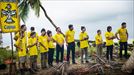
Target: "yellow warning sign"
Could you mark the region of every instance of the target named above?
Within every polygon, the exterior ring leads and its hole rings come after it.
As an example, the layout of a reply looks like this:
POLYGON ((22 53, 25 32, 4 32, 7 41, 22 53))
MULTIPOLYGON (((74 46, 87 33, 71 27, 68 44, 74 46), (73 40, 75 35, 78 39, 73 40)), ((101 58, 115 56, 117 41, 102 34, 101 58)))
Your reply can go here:
POLYGON ((14 32, 18 31, 20 27, 19 23, 20 23, 19 19, 19 15, 18 10, 17 2, 0 2, 0 23, 2 32, 6 33, 10 32, 14 32))

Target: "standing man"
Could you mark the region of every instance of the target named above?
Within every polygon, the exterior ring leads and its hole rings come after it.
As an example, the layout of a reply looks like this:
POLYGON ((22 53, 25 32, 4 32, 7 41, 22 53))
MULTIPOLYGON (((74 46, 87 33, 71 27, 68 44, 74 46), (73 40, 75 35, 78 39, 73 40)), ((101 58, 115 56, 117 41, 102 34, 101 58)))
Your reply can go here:
POLYGON ((63 62, 64 54, 64 37, 62 33, 61 34, 61 30, 60 27, 57 27, 56 30, 57 33, 55 34, 54 39, 56 43, 56 59, 57 65, 59 62, 63 62), (60 53, 61 53, 60 57, 61 56, 59 61, 59 54, 60 53))
POLYGON ((32 32, 30 35, 30 38, 28 40, 28 47, 26 48, 29 48, 30 62, 31 71, 32 70, 37 71, 37 58, 38 54, 37 49, 38 38, 36 36, 36 32, 32 32))
MULTIPOLYGON (((102 48, 102 44, 103 42, 101 34, 101 30, 97 30, 97 35, 95 37, 96 48, 97 52, 96 52, 99 57, 102 57, 102 52, 103 54, 102 48)), ((97 61, 98 61, 98 60, 97 59, 97 61)))
POLYGON ((120 51, 119 56, 120 54, 120 59, 122 59, 122 50, 125 50, 125 58, 127 58, 127 44, 128 36, 128 32, 126 28, 126 23, 124 21, 121 25, 121 28, 117 30, 116 35, 115 33, 116 36, 119 41, 120 47, 120 51), (118 36, 119 33, 119 38, 118 36))
MULTIPOLYGON (((33 27, 31 27, 30 30, 30 32, 28 32, 28 38, 30 38, 30 34, 33 32, 35 32, 35 28, 33 27)), ((36 37, 38 37, 38 33, 36 33, 36 37)))
POLYGON ((26 68, 26 43, 25 39, 24 32, 19 32, 19 36, 20 35, 16 41, 17 42, 13 45, 17 48, 17 51, 19 59, 19 66, 18 64, 21 74, 24 73, 24 72, 26 68))
POLYGON ((17 40, 20 36, 20 33, 24 33, 24 37, 26 42, 27 40, 27 31, 26 33, 27 28, 26 25, 22 25, 21 24, 20 31, 15 34, 14 40, 17 41, 17 40))
POLYGON ((113 60, 113 44, 114 44, 113 40, 115 37, 113 32, 110 31, 112 31, 112 27, 110 26, 107 27, 107 32, 105 33, 106 41, 106 45, 107 49, 106 56, 107 60, 109 60, 109 56, 110 54, 110 59, 113 60))
POLYGON ((41 31, 41 36, 39 38, 40 49, 41 59, 41 67, 42 69, 47 68, 47 64, 48 52, 48 37, 46 33, 46 30, 43 28, 41 31))
POLYGON ((85 53, 85 61, 86 63, 90 62, 88 60, 88 49, 89 45, 88 41, 89 37, 87 33, 86 32, 86 28, 83 26, 81 26, 81 32, 79 36, 80 41, 81 55, 81 63, 85 62, 83 61, 83 56, 85 53))
POLYGON ((70 63, 70 59, 69 61, 70 55, 70 49, 72 53, 72 63, 75 64, 75 42, 74 38, 75 32, 73 27, 74 26, 70 24, 68 27, 70 29, 66 32, 65 37, 67 48, 67 62, 70 63))

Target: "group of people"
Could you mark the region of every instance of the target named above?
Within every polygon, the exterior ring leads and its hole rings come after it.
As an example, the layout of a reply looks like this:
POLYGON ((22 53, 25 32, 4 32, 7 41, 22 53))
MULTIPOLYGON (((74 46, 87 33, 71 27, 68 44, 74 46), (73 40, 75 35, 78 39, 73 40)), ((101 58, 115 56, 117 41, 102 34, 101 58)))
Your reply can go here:
MULTIPOLYGON (((44 69, 48 67, 49 66, 53 66, 54 54, 55 51, 54 51, 56 48, 56 63, 63 62, 64 58, 64 45, 66 42, 67 50, 67 58, 66 60, 69 64, 70 62, 70 53, 72 53, 72 64, 77 64, 75 58, 75 32, 74 28, 72 24, 71 23, 68 27, 68 29, 65 34, 65 35, 62 33, 60 27, 57 27, 56 30, 57 33, 53 36, 52 33, 52 31, 48 30, 47 31, 43 28, 42 30, 41 28, 41 35, 38 35, 37 31, 36 33, 34 27, 31 27, 31 31, 27 33, 26 31, 27 29, 26 25, 21 25, 20 30, 20 31, 16 33, 14 39, 17 42, 13 45, 16 47, 18 53, 19 61, 19 69, 23 71, 26 67, 27 57, 29 57, 30 61, 30 69, 32 72, 37 71, 38 71, 37 62, 37 58, 40 52, 41 60, 40 58, 41 64, 41 68, 44 69), (55 44, 56 42, 56 46, 55 44)), ((110 26, 107 27, 107 32, 105 33, 106 41, 107 52, 106 53, 106 57, 109 61, 109 59, 113 60, 113 55, 112 57, 113 51, 113 43, 114 45, 113 39, 117 38, 118 39, 120 40, 120 58, 122 58, 122 50, 125 50, 125 57, 127 57, 127 45, 128 33, 126 28, 126 24, 124 21, 121 25, 121 27, 117 32, 115 35, 112 31, 112 27, 110 26), (119 38, 118 36, 119 33, 119 38), (110 54, 110 58, 109 56, 110 54)), ((79 35, 80 46, 81 52, 81 63, 84 63, 84 60, 87 64, 89 62, 88 59, 88 51, 89 43, 88 41, 89 37, 84 26, 81 26, 81 31, 79 35), (85 61, 84 58, 84 54, 85 56, 85 61)), ((101 34, 101 30, 97 30, 97 33, 95 37, 96 47, 97 52, 96 52, 98 56, 102 57, 102 46, 103 42, 101 34)))

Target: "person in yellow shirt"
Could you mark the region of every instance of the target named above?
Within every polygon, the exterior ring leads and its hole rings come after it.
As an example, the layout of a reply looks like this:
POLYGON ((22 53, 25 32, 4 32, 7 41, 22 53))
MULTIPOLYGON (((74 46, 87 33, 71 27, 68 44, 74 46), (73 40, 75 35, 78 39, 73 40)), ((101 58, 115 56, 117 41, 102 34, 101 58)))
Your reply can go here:
POLYGON ((75 42, 74 38, 75 32, 73 27, 74 26, 70 24, 68 27, 70 29, 66 32, 65 37, 67 48, 67 62, 70 63, 70 59, 69 61, 70 55, 70 50, 72 50, 72 63, 75 64, 76 63, 75 60, 75 42))
POLYGON ((55 47, 54 42, 54 40, 52 36, 52 32, 49 30, 47 31, 48 39, 48 49, 49 47, 48 56, 48 62, 49 66, 53 66, 53 59, 55 47))
MULTIPOLYGON (((96 48, 97 52, 96 52, 99 57, 102 57, 102 52, 103 54, 102 48, 103 40, 101 34, 101 30, 97 30, 97 35, 95 37, 96 48)), ((98 60, 98 62, 99 62, 99 61, 98 60)))
POLYGON ((21 73, 22 74, 26 68, 26 43, 24 35, 24 33, 19 33, 20 37, 19 35, 19 38, 17 38, 16 43, 14 45, 17 49, 19 60, 19 65, 18 63, 19 69, 21 73))
POLYGON ((59 62, 63 62, 64 52, 64 37, 62 33, 61 34, 61 30, 60 27, 57 27, 56 30, 57 33, 54 35, 54 39, 56 43, 56 59, 57 65, 59 62), (61 53, 60 61, 59 59, 59 53, 61 53))
POLYGON ((119 40, 120 46, 120 51, 119 56, 120 54, 120 59, 122 59, 122 50, 125 50, 125 58, 127 58, 127 47, 128 33, 126 27, 126 23, 124 21, 121 25, 121 28, 117 30, 116 34, 115 34, 118 40, 119 40), (119 38, 118 36, 119 33, 119 38))
POLYGON ((41 31, 41 36, 39 38, 40 49, 41 59, 41 68, 43 69, 47 68, 47 64, 48 52, 48 37, 46 33, 46 30, 43 28, 41 31))
POLYGON ((38 56, 37 48, 38 38, 36 38, 36 32, 33 32, 30 34, 30 38, 28 40, 28 44, 27 48, 29 48, 30 62, 30 66, 33 71, 34 69, 34 72, 37 71, 37 54, 38 56))
POLYGON ((83 60, 83 56, 85 53, 85 59, 86 63, 90 62, 88 60, 88 49, 89 45, 88 41, 89 37, 87 33, 86 32, 86 28, 83 26, 81 26, 81 32, 79 36, 80 41, 81 55, 81 63, 85 62, 83 60))
MULTIPOLYGON (((33 32, 35 32, 35 28, 33 27, 31 27, 30 30, 30 32, 28 32, 28 38, 30 38, 30 34, 33 32)), ((38 37, 38 33, 36 33, 36 37, 38 37)))
POLYGON ((109 60, 109 56, 110 54, 110 59, 113 60, 113 43, 114 45, 113 39, 115 39, 114 33, 112 32, 110 31, 112 31, 112 27, 110 26, 107 27, 107 32, 105 33, 106 41, 106 48, 107 46, 106 56, 107 60, 109 60))
POLYGON ((26 25, 21 25, 20 30, 20 31, 15 34, 14 40, 17 41, 17 40, 20 36, 20 33, 24 33, 24 37, 27 42, 27 38, 26 40, 27 36, 27 35, 26 31, 27 29, 26 25))

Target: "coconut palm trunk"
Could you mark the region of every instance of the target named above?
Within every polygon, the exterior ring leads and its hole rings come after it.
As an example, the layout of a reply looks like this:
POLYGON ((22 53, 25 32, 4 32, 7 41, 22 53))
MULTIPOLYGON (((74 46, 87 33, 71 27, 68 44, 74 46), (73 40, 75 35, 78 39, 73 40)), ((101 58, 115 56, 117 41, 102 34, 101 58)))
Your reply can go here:
POLYGON ((48 15, 44 7, 40 4, 39 5, 40 7, 43 11, 45 15, 45 16, 56 29, 57 27, 52 20, 48 15))

